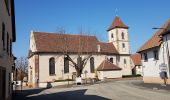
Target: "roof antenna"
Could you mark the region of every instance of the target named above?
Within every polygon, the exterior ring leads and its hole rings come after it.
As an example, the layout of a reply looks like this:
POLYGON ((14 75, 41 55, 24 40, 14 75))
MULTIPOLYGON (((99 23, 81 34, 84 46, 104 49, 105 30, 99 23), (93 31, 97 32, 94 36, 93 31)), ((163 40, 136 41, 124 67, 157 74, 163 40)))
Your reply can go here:
POLYGON ((116 7, 115 12, 117 18, 118 15, 118 9, 116 7))

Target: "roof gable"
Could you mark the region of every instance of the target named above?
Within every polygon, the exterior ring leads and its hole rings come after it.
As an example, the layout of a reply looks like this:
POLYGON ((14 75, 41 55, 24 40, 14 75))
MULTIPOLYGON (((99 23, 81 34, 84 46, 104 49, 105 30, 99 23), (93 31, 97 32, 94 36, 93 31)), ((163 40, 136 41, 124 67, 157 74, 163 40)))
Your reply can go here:
POLYGON ((142 65, 141 62, 141 55, 139 54, 132 54, 131 56, 132 62, 133 60, 134 65, 142 65))
POLYGON ((106 71, 117 70, 121 70, 121 68, 120 68, 114 64, 108 61, 109 60, 105 60, 98 66, 97 71, 106 71))

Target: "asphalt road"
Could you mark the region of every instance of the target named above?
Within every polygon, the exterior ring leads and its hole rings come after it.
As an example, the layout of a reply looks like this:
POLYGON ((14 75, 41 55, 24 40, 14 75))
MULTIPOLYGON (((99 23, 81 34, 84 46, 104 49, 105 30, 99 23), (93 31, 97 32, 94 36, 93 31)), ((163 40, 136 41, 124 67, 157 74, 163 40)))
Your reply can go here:
POLYGON ((35 89, 23 90, 23 91, 18 93, 14 96, 14 100, 170 100, 170 92, 169 90, 161 89, 154 87, 152 88, 151 86, 147 87, 146 87, 143 85, 141 80, 122 80, 120 81, 114 81, 92 85, 86 86, 74 86, 69 88, 65 87, 59 88, 59 87, 47 89, 35 89))

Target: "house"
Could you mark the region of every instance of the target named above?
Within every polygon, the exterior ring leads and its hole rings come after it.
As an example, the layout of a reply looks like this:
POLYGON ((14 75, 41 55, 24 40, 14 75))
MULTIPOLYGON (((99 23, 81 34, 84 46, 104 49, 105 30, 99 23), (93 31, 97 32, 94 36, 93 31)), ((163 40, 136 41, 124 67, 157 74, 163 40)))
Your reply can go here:
POLYGON ((170 76, 169 54, 169 36, 168 34, 164 35, 162 35, 167 28, 168 28, 170 23, 170 19, 168 19, 164 25, 146 42, 138 51, 142 56, 141 61, 142 61, 143 71, 143 79, 145 83, 159 83, 163 84, 164 82, 164 81, 161 77, 160 73, 163 72, 165 72, 167 77, 167 84, 170 84, 170 76))
POLYGON ((142 75, 143 74, 142 69, 141 59, 141 55, 137 53, 136 54, 132 54, 131 56, 132 64, 131 63, 132 67, 132 75, 142 75))
POLYGON ((15 19, 14 4, 14 0, 0 0, 0 100, 11 100, 12 92, 12 85, 11 78, 12 70, 14 67, 14 57, 12 51, 12 42, 14 42, 16 41, 15 26, 15 19))
POLYGON ((65 34, 58 33, 36 32, 31 32, 30 38, 29 59, 28 78, 29 84, 32 84, 33 86, 37 86, 37 85, 41 87, 45 86, 48 82, 52 82, 55 80, 66 79, 71 78, 69 79, 74 79, 78 73, 76 73, 76 71, 74 67, 74 63, 75 63, 79 64, 79 60, 83 60, 87 58, 88 58, 84 67, 81 77, 84 78, 97 78, 101 79, 108 78, 121 78, 123 74, 124 75, 131 75, 130 51, 130 47, 128 33, 128 27, 123 23, 119 17, 116 17, 111 25, 107 31, 108 31, 108 36, 109 42, 105 43, 100 41, 94 36, 83 35, 65 34))

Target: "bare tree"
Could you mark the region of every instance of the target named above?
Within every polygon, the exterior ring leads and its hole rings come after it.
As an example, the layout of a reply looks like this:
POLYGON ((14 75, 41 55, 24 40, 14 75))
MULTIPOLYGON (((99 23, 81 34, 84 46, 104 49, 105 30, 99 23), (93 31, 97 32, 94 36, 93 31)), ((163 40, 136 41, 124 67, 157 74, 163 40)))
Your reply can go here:
MULTIPOLYGON (((89 46, 88 40, 89 38, 87 34, 86 33, 87 36, 86 37, 82 37, 82 35, 86 34, 81 30, 83 29, 81 27, 79 34, 78 36, 77 34, 78 42, 77 40, 78 44, 77 42, 78 45, 78 49, 75 55, 77 55, 77 63, 74 59, 76 58, 71 58, 69 50, 68 41, 69 37, 65 36, 62 36, 60 37, 62 41, 63 45, 61 48, 63 52, 64 56, 64 58, 67 58, 72 64, 76 71, 76 75, 77 77, 81 77, 82 72, 86 65, 88 60, 89 60, 92 55, 92 54, 88 52, 89 46), (83 51, 84 47, 85 45, 86 47, 86 51, 83 51), (83 55, 85 56, 84 58, 83 55), (82 56, 83 58, 82 60, 82 56)), ((59 29, 58 33, 62 34, 64 35, 65 33, 65 29, 61 28, 63 29, 59 29)))
POLYGON ((28 72, 28 61, 26 57, 19 57, 18 59, 17 57, 16 63, 17 75, 18 73, 17 78, 22 81, 23 81, 24 77, 26 77, 28 72))

